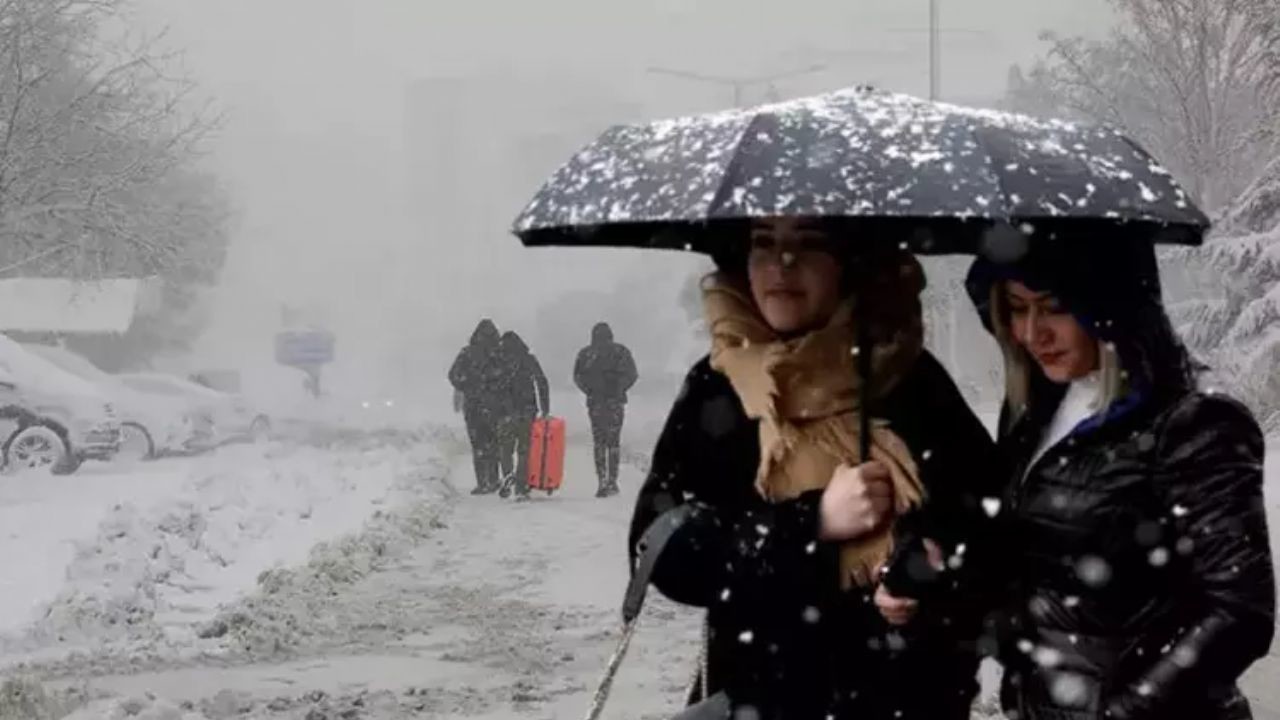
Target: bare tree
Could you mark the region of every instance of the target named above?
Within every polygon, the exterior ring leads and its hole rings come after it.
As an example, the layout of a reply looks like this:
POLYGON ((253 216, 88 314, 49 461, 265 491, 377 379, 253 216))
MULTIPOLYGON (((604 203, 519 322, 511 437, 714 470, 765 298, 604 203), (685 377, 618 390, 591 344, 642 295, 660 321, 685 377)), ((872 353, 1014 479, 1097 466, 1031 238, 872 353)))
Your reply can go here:
POLYGON ((0 275, 35 274, 91 278, 119 275, 167 274, 210 252, 199 244, 224 239, 221 232, 190 232, 193 226, 225 221, 225 198, 218 192, 199 198, 201 190, 215 190, 191 171, 200 145, 215 124, 205 110, 192 107, 195 87, 189 80, 168 74, 176 59, 159 49, 161 38, 112 37, 128 20, 126 0, 0 0, 0 238, 0 275))
POLYGON ((1213 211, 1221 207, 1257 177, 1277 147, 1276 111, 1280 108, 1280 41, 1276 29, 1277 0, 1111 0, 1122 20, 1105 41, 1095 41, 1046 35, 1053 48, 1010 93, 1010 105, 1037 113, 1047 103, 1067 114, 1123 127, 1165 162, 1202 204, 1213 211), (1275 93, 1258 92, 1262 87, 1274 87, 1275 93))

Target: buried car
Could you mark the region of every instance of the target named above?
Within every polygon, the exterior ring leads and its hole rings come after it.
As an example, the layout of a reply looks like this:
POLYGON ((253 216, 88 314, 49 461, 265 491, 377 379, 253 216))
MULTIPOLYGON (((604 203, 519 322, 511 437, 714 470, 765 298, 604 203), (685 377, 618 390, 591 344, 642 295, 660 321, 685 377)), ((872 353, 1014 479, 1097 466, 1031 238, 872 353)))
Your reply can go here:
POLYGON ((29 469, 48 468, 59 474, 69 474, 76 471, 85 460, 110 460, 118 453, 122 438, 121 425, 109 398, 92 384, 27 351, 7 336, 0 335, 0 389, 3 395, 5 433, 3 451, 3 466, 8 473, 29 469))
POLYGON ((207 448, 213 444, 212 432, 213 422, 211 415, 198 404, 185 397, 143 392, 131 387, 121 378, 103 371, 87 359, 65 348, 38 344, 25 344, 26 350, 91 383, 110 399, 121 422, 122 432, 121 454, 131 459, 149 459, 164 455, 183 453, 207 448))
POLYGON ((125 385, 139 392, 160 396, 185 399, 197 409, 197 417, 204 418, 211 424, 207 429, 211 445, 219 445, 229 442, 250 440, 257 441, 266 439, 271 430, 271 422, 267 415, 256 412, 241 398, 180 378, 159 373, 126 373, 117 376, 125 385))

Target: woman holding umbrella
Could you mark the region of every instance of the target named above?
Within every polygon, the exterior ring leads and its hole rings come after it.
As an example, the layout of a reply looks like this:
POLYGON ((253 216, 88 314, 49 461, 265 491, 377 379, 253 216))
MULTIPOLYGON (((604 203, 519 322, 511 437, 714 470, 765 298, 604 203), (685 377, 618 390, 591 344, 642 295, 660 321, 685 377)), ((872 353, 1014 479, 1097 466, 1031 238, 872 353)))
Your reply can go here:
POLYGON ((1160 284, 1152 243, 1127 237, 1063 237, 1032 243, 1030 252, 1009 263, 979 259, 970 272, 969 291, 1005 353, 1007 388, 1000 444, 1010 468, 1004 507, 1008 607, 1002 615, 1005 676, 1002 697, 1009 718, 1231 720, 1251 718, 1251 710, 1235 682, 1252 662, 1267 652, 1275 627, 1275 589, 1262 491, 1263 440, 1258 426, 1242 404, 1220 394, 1197 391, 1194 365, 1175 334, 1161 304, 1160 284))
POLYGON ((642 534, 675 507, 693 508, 688 520, 667 543, 653 568, 652 583, 670 599, 709 610, 705 685, 710 692, 725 691, 736 710, 757 718, 913 718, 941 720, 968 718, 976 685, 978 613, 966 600, 962 569, 967 545, 978 544, 983 482, 995 477, 993 444, 941 365, 922 348, 921 268, 910 254, 839 236, 839 227, 795 219, 753 221, 734 248, 717 258, 721 270, 704 281, 704 299, 712 340, 711 355, 693 368, 660 436, 632 521, 632 554, 642 534), (859 414, 864 402, 871 417, 870 460, 861 456, 859 414), (896 597, 882 583, 885 568, 894 563, 903 580, 896 597), (860 347, 869 347, 870 381, 858 371, 860 347), (858 343, 858 323, 865 323, 870 343, 858 343))

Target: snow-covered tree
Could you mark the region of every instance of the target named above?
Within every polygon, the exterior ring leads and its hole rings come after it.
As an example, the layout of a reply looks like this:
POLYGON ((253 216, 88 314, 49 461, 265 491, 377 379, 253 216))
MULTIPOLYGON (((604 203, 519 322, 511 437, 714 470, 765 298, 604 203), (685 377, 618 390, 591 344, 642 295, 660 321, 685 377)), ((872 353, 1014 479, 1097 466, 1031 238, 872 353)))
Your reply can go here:
POLYGON ((128 19, 127 0, 0 0, 0 237, 0 275, 51 275, 86 278, 187 273, 198 260, 215 262, 203 271, 215 270, 222 249, 208 246, 224 240, 224 232, 210 228, 226 219, 225 198, 209 180, 193 172, 199 146, 213 126, 206 113, 191 106, 194 88, 189 81, 170 75, 175 60, 160 50, 157 38, 136 39, 120 34, 128 19))
POLYGON ((1268 165, 1268 171, 1224 210, 1213 238, 1202 248, 1169 252, 1165 258, 1166 270, 1184 280, 1186 298, 1172 305, 1171 312, 1187 343, 1214 369, 1213 378, 1247 401, 1265 422, 1280 425, 1280 158, 1268 165))
POLYGON ((1165 163, 1204 207, 1216 211, 1256 178, 1277 147, 1276 111, 1280 106, 1280 42, 1276 27, 1277 0, 1110 0, 1121 20, 1108 37, 1100 41, 1045 35, 1052 48, 1028 73, 1012 72, 1007 104, 1013 109, 1040 114, 1062 114, 1121 126, 1165 163))

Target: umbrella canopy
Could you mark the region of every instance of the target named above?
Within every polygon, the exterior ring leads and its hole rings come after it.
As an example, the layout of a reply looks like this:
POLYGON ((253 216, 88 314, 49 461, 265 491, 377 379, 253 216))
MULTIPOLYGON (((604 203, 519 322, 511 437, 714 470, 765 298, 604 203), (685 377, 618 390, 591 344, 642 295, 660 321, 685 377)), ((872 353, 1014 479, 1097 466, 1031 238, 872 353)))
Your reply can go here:
POLYGON ((858 88, 760 107, 612 128, 568 161, 543 186, 516 221, 514 231, 526 245, 611 245, 676 248, 716 252, 717 233, 706 231, 709 223, 777 216, 831 218, 893 226, 919 251, 974 252, 994 229, 1020 228, 1026 234, 1052 233, 1055 228, 1113 227, 1122 223, 1158 242, 1197 244, 1210 223, 1168 172, 1137 144, 1115 129, 955 106, 867 88, 858 88))

